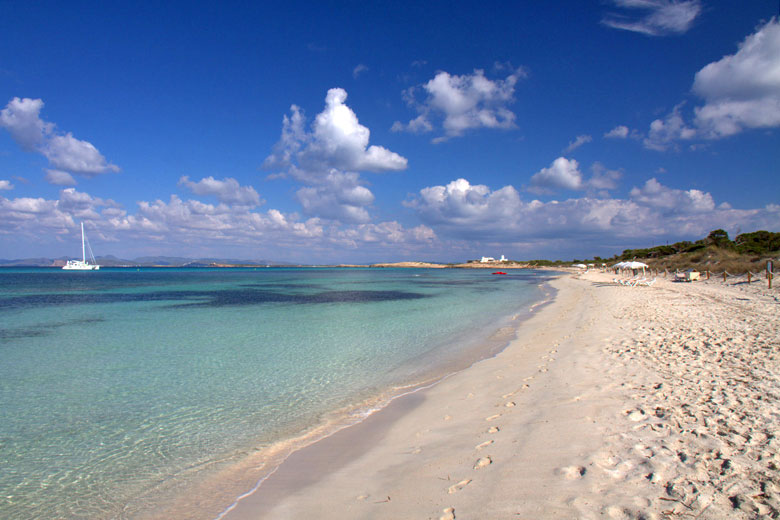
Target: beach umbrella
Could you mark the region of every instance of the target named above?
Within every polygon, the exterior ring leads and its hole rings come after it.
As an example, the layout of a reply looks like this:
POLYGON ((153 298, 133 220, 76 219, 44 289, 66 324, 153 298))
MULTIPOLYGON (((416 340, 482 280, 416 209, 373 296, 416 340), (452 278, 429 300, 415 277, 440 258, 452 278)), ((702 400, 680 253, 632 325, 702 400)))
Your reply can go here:
POLYGON ((625 262, 625 264, 624 268, 635 270, 636 269, 642 269, 644 275, 645 270, 648 266, 647 264, 640 262, 636 261, 632 261, 630 262, 625 262))

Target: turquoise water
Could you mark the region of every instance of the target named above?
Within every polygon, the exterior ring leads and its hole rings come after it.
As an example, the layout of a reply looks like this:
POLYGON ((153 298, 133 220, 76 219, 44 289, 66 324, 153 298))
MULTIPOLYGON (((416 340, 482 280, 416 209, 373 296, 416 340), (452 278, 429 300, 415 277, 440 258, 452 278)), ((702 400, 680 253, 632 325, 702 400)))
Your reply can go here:
POLYGON ((542 298, 545 274, 524 270, 497 277, 484 270, 312 269, 107 269, 96 272, 66 272, 48 269, 0 269, 0 518, 131 518, 144 516, 210 475, 240 462, 242 457, 287 439, 298 437, 343 413, 356 414, 412 384, 440 375, 485 355, 485 338, 542 298))

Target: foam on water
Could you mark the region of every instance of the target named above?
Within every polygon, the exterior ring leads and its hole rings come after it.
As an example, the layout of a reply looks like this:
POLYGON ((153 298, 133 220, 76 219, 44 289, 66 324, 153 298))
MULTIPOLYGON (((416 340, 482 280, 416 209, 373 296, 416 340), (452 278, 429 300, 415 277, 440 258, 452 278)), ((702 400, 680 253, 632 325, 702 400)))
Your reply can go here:
POLYGON ((105 518, 145 516, 149 508, 166 507, 173 499, 230 467, 244 468, 238 484, 215 495, 217 513, 297 446, 355 421, 397 394, 486 355, 485 339, 543 296, 538 286, 543 275, 522 270, 494 278, 485 270, 305 269, 211 270, 103 270, 87 274, 42 270, 0 270, 0 468, 0 518, 105 518))

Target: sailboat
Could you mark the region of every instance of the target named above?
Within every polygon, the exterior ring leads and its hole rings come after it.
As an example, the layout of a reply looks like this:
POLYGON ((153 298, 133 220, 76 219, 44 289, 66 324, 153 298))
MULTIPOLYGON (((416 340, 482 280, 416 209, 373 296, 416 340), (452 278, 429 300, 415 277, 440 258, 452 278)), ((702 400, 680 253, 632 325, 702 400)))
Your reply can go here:
POLYGON ((81 224, 82 246, 82 260, 68 260, 66 264, 62 269, 67 270, 99 270, 100 266, 97 264, 91 249, 85 236, 83 221, 81 224), (92 264, 86 262, 86 251, 88 247, 92 264))

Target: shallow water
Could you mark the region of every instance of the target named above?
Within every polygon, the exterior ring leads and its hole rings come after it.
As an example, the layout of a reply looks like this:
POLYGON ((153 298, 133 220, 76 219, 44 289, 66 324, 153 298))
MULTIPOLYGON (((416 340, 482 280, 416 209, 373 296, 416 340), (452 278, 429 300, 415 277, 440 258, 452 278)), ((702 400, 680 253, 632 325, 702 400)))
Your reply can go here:
POLYGON ((138 516, 175 483, 177 493, 224 461, 235 460, 240 454, 301 434, 333 412, 435 376, 484 355, 485 338, 543 296, 539 286, 547 274, 530 271, 512 271, 506 276, 491 276, 487 270, 412 269, 107 269, 96 272, 67 272, 49 269, 0 269, 0 518, 106 518, 138 516))

